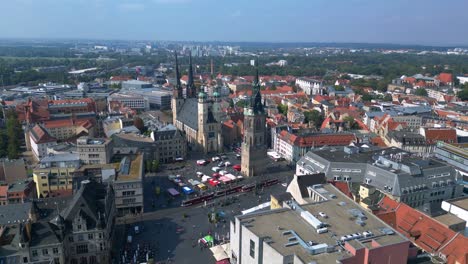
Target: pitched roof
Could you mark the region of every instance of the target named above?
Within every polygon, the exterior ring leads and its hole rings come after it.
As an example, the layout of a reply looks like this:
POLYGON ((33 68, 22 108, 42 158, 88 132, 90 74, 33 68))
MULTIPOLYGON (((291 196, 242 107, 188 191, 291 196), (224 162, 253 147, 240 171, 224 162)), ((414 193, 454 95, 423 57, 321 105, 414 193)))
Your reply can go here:
POLYGON ((467 263, 467 259, 468 251, 466 247, 468 244, 468 238, 460 234, 455 232, 434 219, 415 209, 403 203, 397 202, 385 196, 379 204, 380 210, 376 212, 376 215, 404 235, 409 238, 419 247, 432 254, 440 254, 445 255, 448 263, 467 263))
POLYGON ((442 141, 448 143, 457 143, 457 136, 456 131, 455 129, 447 128, 425 128, 425 135, 427 143, 431 144, 435 144, 438 141, 442 141))
POLYGON ((281 139, 293 145, 300 147, 309 147, 332 146, 343 146, 348 145, 355 140, 354 134, 336 133, 338 134, 317 134, 301 135, 297 135, 290 133, 286 130, 282 130, 279 135, 281 139))
POLYGON ((453 79, 452 74, 448 73, 440 73, 438 77, 436 78, 440 81, 444 83, 451 83, 453 79))
POLYGON ((33 139, 36 144, 40 144, 49 142, 53 142, 57 140, 49 134, 41 125, 36 125, 30 130, 30 134, 31 134, 33 139))
POLYGON ((186 98, 181 108, 177 115, 177 120, 181 122, 191 128, 197 131, 198 129, 198 119, 197 115, 198 111, 198 103, 197 98, 186 98))

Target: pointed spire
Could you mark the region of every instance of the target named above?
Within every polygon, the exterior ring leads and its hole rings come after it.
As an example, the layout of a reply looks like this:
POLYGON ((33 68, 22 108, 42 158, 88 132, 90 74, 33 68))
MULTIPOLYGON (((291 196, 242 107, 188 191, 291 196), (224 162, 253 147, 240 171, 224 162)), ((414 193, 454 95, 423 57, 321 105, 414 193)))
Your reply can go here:
POLYGON ((260 113, 264 113, 264 107, 262 102, 260 82, 259 76, 258 65, 257 61, 255 61, 255 68, 256 72, 253 84, 253 90, 252 94, 251 107, 252 107, 255 114, 260 113))
POLYGON ((177 52, 175 51, 174 50, 175 59, 176 81, 176 86, 174 92, 175 97, 178 98, 182 98, 183 96, 182 85, 181 85, 179 69, 178 62, 177 52))
POLYGON ((191 96, 186 96, 189 97, 197 97, 197 93, 196 88, 194 82, 193 74, 192 59, 191 52, 189 55, 189 70, 188 75, 187 90, 187 94, 191 96))

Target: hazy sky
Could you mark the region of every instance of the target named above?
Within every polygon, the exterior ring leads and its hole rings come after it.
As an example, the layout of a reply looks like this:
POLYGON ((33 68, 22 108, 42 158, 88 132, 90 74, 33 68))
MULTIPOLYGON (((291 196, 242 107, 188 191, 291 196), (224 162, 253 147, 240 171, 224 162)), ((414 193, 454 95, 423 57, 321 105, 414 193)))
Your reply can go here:
POLYGON ((0 38, 80 38, 209 41, 213 40, 228 41, 270 41, 293 42, 361 42, 384 43, 435 44, 439 45, 468 44, 468 0, 293 0, 0 0, 0 38))

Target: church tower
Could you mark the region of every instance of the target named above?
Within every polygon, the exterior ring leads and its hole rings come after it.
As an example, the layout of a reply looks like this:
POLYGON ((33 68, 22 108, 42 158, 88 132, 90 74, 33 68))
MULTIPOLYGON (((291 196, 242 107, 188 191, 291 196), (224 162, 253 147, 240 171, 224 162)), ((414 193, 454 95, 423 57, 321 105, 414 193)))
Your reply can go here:
POLYGON ((176 81, 176 85, 173 90, 173 95, 171 104, 173 117, 173 123, 176 127, 176 123, 177 115, 180 110, 181 109, 184 102, 183 91, 182 86, 180 80, 180 76, 178 62, 177 54, 178 53, 174 52, 175 56, 175 61, 176 81))
POLYGON ((186 90, 186 97, 189 98, 197 98, 197 89, 194 82, 193 71, 192 61, 192 57, 190 53, 189 56, 189 63, 188 78, 186 90))
POLYGON ((220 152, 222 149, 221 124, 215 118, 212 107, 213 103, 208 99, 207 95, 204 91, 200 91, 198 95, 198 142, 201 148, 206 153, 213 153, 220 152))
POLYGON ((244 175, 249 177, 262 175, 265 171, 267 162, 266 147, 266 125, 265 127, 266 117, 264 108, 262 101, 260 90, 260 82, 258 72, 258 65, 256 68, 256 74, 253 86, 252 96, 249 103, 244 109, 244 136, 241 151, 241 171, 244 175))

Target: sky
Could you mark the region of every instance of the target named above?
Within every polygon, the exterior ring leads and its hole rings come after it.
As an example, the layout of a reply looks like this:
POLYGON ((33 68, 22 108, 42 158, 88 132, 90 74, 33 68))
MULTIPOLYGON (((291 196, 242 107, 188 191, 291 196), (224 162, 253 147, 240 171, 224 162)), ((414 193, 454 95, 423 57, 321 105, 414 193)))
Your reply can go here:
POLYGON ((199 41, 313 42, 382 43, 435 45, 468 45, 468 0, 286 0, 0 0, 0 38, 52 38, 97 39, 199 41))

